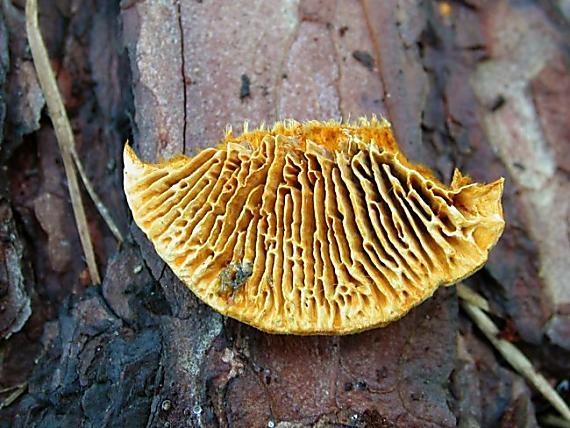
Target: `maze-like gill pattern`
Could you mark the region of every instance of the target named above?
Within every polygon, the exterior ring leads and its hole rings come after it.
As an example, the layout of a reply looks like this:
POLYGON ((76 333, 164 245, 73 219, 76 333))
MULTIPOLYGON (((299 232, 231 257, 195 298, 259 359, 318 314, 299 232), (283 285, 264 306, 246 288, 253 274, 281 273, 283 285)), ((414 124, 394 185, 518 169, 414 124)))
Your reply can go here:
POLYGON ((258 129, 235 137, 229 131, 220 147, 204 150, 192 158, 183 156, 155 165, 141 162, 129 146, 125 148, 125 190, 135 221, 153 243, 158 253, 186 285, 205 302, 220 312, 268 332, 303 334, 345 334, 384 325, 400 317, 432 294, 439 285, 454 283, 482 266, 504 227, 501 203, 503 179, 487 185, 473 183, 456 171, 450 187, 442 185, 426 168, 409 163, 398 149, 388 122, 373 120, 352 124, 279 122, 272 130, 258 129))

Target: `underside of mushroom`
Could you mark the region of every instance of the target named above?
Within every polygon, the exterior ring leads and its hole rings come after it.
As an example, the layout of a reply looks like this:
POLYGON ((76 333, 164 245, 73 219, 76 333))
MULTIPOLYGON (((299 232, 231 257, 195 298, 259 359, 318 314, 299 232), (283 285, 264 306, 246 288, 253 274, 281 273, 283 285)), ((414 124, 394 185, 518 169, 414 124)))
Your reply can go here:
POLYGON ((504 223, 501 201, 503 178, 488 184, 476 184, 456 170, 450 186, 443 185, 426 167, 410 163, 400 151, 387 121, 362 119, 352 124, 333 122, 280 122, 270 129, 261 128, 235 136, 229 131, 219 146, 207 149, 192 157, 181 156, 159 164, 142 163, 128 145, 125 149, 125 193, 135 221, 152 242, 157 252, 184 283, 201 299, 216 310, 267 332, 297 334, 347 334, 385 325, 403 316, 413 307, 432 295, 439 286, 452 284, 481 268, 502 232, 504 223))

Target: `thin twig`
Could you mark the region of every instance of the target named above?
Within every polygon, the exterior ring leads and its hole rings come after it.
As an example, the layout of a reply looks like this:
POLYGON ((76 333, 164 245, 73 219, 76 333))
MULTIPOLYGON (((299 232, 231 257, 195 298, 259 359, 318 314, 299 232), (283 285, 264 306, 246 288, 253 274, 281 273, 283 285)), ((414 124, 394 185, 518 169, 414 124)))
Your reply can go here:
POLYGON ((119 242, 122 243, 124 239, 118 227, 114 221, 109 211, 97 194, 86 173, 81 162, 74 145, 70 146, 71 153, 80 176, 84 185, 94 204, 110 230, 119 242))
POLYGON ((458 296, 462 299, 468 302, 482 310, 488 313, 491 312, 489 303, 485 298, 473 290, 469 287, 461 283, 458 283, 457 288, 458 296))
POLYGON ((28 385, 26 381, 24 383, 17 385, 13 387, 7 388, 7 390, 14 390, 14 392, 8 396, 5 400, 0 402, 0 409, 2 409, 9 406, 19 397, 24 393, 28 385))
POLYGON ((541 374, 536 371, 531 363, 522 352, 511 343, 498 337, 499 330, 490 318, 478 307, 467 300, 462 299, 461 304, 464 310, 492 344, 512 367, 527 379, 562 416, 566 420, 570 421, 570 410, 564 401, 556 391, 541 374))
POLYGON ((26 0, 26 27, 28 39, 39 82, 47 104, 48 112, 53 123, 56 136, 62 157, 75 218, 81 242, 92 282, 96 284, 100 284, 100 278, 97 267, 92 243, 89 233, 87 221, 83 205, 78 181, 74 163, 71 155, 74 144, 74 138, 67 115, 41 34, 38 21, 37 6, 37 0, 26 0))
POLYGON ((15 385, 14 385, 0 389, 0 394, 4 394, 6 393, 17 389, 20 388, 21 384, 17 384, 15 385))

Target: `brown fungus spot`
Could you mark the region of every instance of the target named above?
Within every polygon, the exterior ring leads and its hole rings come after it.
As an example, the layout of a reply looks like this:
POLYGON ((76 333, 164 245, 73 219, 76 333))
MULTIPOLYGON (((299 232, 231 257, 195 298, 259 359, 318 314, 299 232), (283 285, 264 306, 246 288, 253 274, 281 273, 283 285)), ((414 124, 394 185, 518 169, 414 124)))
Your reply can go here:
POLYGON ((244 263, 231 263, 219 273, 219 278, 220 282, 219 284, 218 293, 222 294, 227 293, 233 293, 243 286, 247 280, 253 273, 253 264, 246 262, 244 263))
POLYGON ((400 151, 387 121, 374 118, 350 124, 334 122, 279 122, 271 129, 260 128, 235 136, 229 130, 220 146, 206 149, 193 157, 180 156, 159 164, 141 162, 129 146, 125 146, 125 191, 134 219, 178 277, 199 297, 216 310, 267 332, 299 334, 347 334, 385 325, 403 316, 412 308, 431 296, 439 286, 452 284, 481 268, 502 232, 504 223, 501 201, 503 178, 489 184, 477 184, 457 170, 449 187, 438 181, 426 167, 410 163, 400 151))

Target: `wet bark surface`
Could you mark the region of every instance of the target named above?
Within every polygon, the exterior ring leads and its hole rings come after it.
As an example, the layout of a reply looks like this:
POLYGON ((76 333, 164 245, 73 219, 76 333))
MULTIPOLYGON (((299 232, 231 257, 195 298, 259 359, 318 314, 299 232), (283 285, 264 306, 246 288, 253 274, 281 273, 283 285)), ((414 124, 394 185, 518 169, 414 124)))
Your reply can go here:
POLYGON ((0 426, 223 426, 240 427, 363 426, 537 426, 537 418, 551 410, 494 351, 459 310, 455 288, 442 289, 403 319, 381 329, 344 337, 304 337, 269 335, 217 314, 197 299, 161 261, 131 219, 122 192, 122 146, 128 138, 146 161, 183 153, 191 155, 221 139, 227 124, 239 130, 246 119, 252 126, 290 117, 300 120, 383 115, 391 121, 401 147, 412 160, 428 165, 446 183, 456 166, 479 182, 505 177, 506 230, 485 268, 466 281, 489 299, 504 336, 524 349, 536 365, 563 394, 570 368, 570 288, 566 272, 570 256, 569 105, 569 29, 562 2, 469 0, 460 2, 267 0, 250 2, 152 0, 115 1, 40 0, 40 22, 86 171, 128 240, 119 246, 89 201, 85 204, 103 283, 91 286, 74 221, 61 160, 24 36, 23 1, 3 1, 0 25, 0 119, 4 120, 0 151, 0 397, 8 405, 0 409, 0 426))

